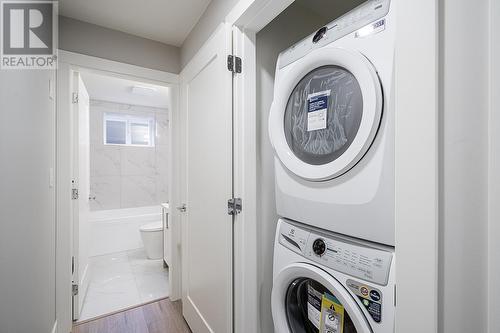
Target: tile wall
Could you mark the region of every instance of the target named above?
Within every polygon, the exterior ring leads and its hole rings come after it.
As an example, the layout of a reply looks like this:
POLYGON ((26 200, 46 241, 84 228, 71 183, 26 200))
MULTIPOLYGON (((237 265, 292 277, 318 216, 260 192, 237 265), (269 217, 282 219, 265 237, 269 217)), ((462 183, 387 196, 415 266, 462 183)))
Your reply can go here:
POLYGON ((168 201, 168 186, 167 181, 169 141, 169 121, 167 109, 130 105, 103 101, 91 100, 90 105, 90 197, 95 199, 90 199, 90 210, 99 210, 127 208, 155 205, 168 201), (122 113, 141 116, 154 116, 156 121, 156 130, 155 147, 131 147, 115 145, 104 145, 103 134, 103 117, 105 112, 122 113))

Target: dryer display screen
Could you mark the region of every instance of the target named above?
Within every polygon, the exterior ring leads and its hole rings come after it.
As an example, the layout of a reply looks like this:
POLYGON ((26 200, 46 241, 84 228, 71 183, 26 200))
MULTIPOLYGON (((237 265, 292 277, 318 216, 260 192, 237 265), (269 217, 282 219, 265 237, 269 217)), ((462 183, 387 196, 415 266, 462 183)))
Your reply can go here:
POLYGON ((284 129, 287 143, 292 151, 300 160, 313 165, 320 165, 329 163, 340 157, 350 146, 357 134, 360 126, 363 112, 363 98, 360 86, 354 75, 346 69, 339 66, 330 65, 317 68, 310 72, 302 78, 290 94, 284 115, 284 129))

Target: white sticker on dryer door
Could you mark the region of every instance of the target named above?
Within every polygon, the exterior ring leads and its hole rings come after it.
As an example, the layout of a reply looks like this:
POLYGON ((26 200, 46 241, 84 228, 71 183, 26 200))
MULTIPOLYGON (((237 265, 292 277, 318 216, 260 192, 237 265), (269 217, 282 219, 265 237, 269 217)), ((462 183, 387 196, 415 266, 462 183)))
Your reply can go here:
POLYGON ((308 95, 307 104, 308 119, 307 120, 307 131, 313 131, 327 128, 327 119, 328 103, 328 99, 330 95, 330 90, 313 93, 308 95))

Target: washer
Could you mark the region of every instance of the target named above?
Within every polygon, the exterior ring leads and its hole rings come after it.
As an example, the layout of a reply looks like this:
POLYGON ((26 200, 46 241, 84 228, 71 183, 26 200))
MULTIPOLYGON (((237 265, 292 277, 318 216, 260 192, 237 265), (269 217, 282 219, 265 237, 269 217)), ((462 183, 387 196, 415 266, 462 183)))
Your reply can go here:
POLYGON ((277 64, 274 96, 269 119, 269 135, 275 154, 276 195, 277 211, 280 216, 340 233, 389 245, 394 245, 394 97, 392 85, 394 63, 394 0, 372 0, 361 5, 280 54, 277 64))
POLYGON ((272 313, 276 333, 315 333, 322 332, 365 333, 395 333, 395 260, 393 248, 348 237, 280 219, 275 240, 272 300, 272 313), (333 302, 335 310, 331 312, 333 302))

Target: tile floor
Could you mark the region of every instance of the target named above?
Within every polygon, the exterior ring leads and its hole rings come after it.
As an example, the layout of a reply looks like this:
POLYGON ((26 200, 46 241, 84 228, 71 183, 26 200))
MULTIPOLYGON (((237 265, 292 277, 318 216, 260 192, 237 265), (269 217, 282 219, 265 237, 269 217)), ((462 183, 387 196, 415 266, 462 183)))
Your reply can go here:
POLYGON ((162 260, 148 260, 143 249, 135 250, 94 257, 90 258, 91 279, 79 321, 83 321, 113 312, 158 299, 163 298, 168 296, 168 270, 164 268, 162 260))

